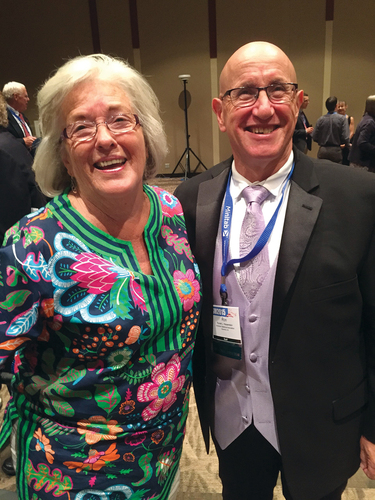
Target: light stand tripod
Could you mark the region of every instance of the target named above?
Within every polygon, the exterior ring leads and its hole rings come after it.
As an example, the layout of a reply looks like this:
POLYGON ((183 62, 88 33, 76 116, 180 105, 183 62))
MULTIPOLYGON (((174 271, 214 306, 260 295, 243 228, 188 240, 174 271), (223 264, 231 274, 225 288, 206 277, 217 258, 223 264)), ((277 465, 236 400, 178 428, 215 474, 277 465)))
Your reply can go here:
POLYGON ((185 172, 185 181, 186 178, 196 174, 196 172, 200 165, 202 165, 206 171, 207 169, 203 163, 190 147, 189 142, 189 138, 190 136, 188 130, 187 94, 186 86, 190 75, 184 75, 179 75, 179 77, 183 82, 184 88, 184 103, 185 123, 186 147, 180 158, 177 163, 171 175, 175 174, 176 169, 179 167, 185 172), (199 161, 195 168, 193 172, 191 172, 190 167, 190 153, 199 161), (181 161, 185 155, 185 168, 182 166, 181 161))

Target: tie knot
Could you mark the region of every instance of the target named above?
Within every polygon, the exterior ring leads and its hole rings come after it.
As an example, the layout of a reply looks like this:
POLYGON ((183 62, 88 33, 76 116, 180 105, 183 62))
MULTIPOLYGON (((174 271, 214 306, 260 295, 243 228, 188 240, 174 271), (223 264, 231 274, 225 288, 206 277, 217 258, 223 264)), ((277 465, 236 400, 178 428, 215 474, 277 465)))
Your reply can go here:
POLYGON ((247 205, 254 202, 260 205, 261 205, 266 198, 267 198, 270 193, 265 187, 260 185, 255 185, 257 186, 248 186, 242 191, 242 195, 246 201, 247 205))

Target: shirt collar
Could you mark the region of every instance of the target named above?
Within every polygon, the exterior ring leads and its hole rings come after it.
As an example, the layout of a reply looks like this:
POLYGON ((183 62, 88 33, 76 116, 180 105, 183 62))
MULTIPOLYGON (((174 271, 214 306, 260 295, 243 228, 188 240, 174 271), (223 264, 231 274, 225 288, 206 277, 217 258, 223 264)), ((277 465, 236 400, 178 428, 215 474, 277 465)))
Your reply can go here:
POLYGON ((17 115, 18 116, 20 115, 19 111, 18 111, 8 104, 8 106, 7 104, 8 108, 12 111, 12 113, 17 115))
POLYGON ((236 170, 234 159, 232 165, 231 194, 233 199, 237 201, 241 198, 241 193, 245 187, 255 185, 262 185, 275 197, 277 197, 281 191, 283 184, 289 173, 292 167, 294 158, 292 150, 289 157, 283 166, 275 173, 263 181, 251 183, 236 170))

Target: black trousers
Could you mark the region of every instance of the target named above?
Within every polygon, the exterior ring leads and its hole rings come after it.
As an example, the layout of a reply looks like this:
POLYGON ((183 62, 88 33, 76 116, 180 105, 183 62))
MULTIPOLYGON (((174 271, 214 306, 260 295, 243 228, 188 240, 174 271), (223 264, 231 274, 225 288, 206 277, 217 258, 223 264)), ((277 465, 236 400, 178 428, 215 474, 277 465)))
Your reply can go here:
POLYGON ((327 159, 337 163, 342 163, 342 151, 340 146, 320 146, 317 156, 320 159, 327 159))
MULTIPOLYGON (((304 500, 292 497, 283 475, 281 456, 265 438, 251 425, 232 443, 223 451, 214 438, 214 442, 219 460, 219 474, 223 487, 223 500, 272 500, 279 472, 281 471, 282 484, 284 497, 288 500, 304 500)), ((318 500, 339 500, 346 486, 346 482, 334 491, 318 500)))

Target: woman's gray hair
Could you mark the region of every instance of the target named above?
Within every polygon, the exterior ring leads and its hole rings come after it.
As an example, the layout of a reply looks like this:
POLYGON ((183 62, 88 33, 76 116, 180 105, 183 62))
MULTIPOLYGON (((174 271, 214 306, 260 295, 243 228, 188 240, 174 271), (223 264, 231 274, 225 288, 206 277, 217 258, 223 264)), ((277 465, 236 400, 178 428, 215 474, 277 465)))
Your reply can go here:
POLYGON ((0 91, 0 126, 7 128, 8 126, 8 122, 7 105, 4 97, 2 93, 0 91))
POLYGON ((100 54, 95 54, 87 56, 79 56, 67 62, 47 81, 39 91, 37 99, 42 131, 42 140, 37 149, 33 166, 38 184, 45 195, 52 197, 63 192, 70 185, 71 180, 61 158, 61 148, 65 146, 61 141, 61 133, 65 126, 61 112, 62 103, 75 86, 85 81, 96 80, 112 83, 123 89, 130 101, 134 113, 138 115, 143 131, 148 155, 143 176, 144 180, 152 178, 163 161, 167 152, 167 141, 159 111, 159 102, 152 88, 142 75, 123 60, 100 54))

